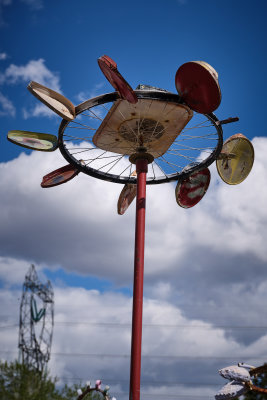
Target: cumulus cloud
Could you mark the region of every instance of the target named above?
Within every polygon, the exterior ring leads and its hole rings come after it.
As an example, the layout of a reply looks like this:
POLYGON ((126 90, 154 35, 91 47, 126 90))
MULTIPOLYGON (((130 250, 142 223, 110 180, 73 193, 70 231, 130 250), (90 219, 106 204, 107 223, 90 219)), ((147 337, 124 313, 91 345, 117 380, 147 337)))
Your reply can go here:
POLYGON ((59 76, 58 74, 52 72, 47 68, 45 64, 45 60, 41 58, 37 60, 31 60, 25 65, 18 66, 14 64, 12 64, 6 69, 5 74, 6 79, 7 83, 13 84, 23 82, 28 82, 31 80, 35 81, 49 87, 54 90, 60 91, 59 76))
POLYGON ((16 113, 16 111, 15 107, 11 101, 5 96, 0 92, 0 116, 10 116, 15 117, 16 113))
POLYGON ((85 101, 89 99, 97 96, 101 94, 101 90, 105 85, 105 83, 104 82, 100 82, 102 83, 95 84, 93 88, 89 91, 83 91, 79 92, 76 96, 77 101, 80 103, 85 101))
MULTIPOLYGON (((228 186, 219 179, 213 165, 211 186, 202 201, 194 209, 186 210, 178 207, 175 200, 173 183, 148 188, 145 269, 145 280, 143 366, 144 393, 151 393, 151 382, 157 381, 156 393, 166 394, 166 382, 173 382, 173 391, 177 390, 177 383, 192 382, 194 377, 207 386, 198 386, 208 397, 213 389, 208 385, 221 384, 216 372, 220 367, 243 361, 258 365, 266 361, 266 325, 263 319, 267 286, 266 254, 266 167, 267 137, 253 138, 256 157, 253 169, 246 181, 237 186, 228 186)), ((0 222, 5 228, 0 236, 2 263, 8 257, 11 268, 3 268, 2 279, 11 280, 12 269, 18 270, 20 262, 33 262, 54 270, 60 267, 83 276, 89 275, 110 280, 118 288, 122 286, 131 287, 133 270, 134 220, 134 204, 123 217, 116 215, 116 202, 122 186, 100 181, 81 174, 67 184, 46 190, 39 187, 42 176, 66 163, 59 152, 49 153, 34 152, 29 155, 22 154, 16 159, 0 165, 1 208, 0 222)), ((69 379, 107 377, 107 383, 114 381, 118 392, 126 392, 128 383, 131 312, 130 297, 119 293, 101 293, 97 291, 67 287, 56 287, 56 324, 51 365, 53 372, 69 379), (102 325, 115 323, 114 327, 102 325), (67 356, 62 353, 73 353, 67 356)), ((188 384, 179 389, 193 398, 193 385, 188 384)), ((6 292, 11 283, 4 285, 6 292)))
MULTIPOLYGON (((19 66, 11 63, 3 73, 0 73, 0 84, 13 85, 23 83, 28 83, 33 80, 58 92, 61 92, 60 85, 60 79, 58 74, 49 70, 49 69, 45 64, 45 59, 40 59, 36 60, 30 60, 27 64, 19 66)), ((57 115, 42 103, 37 103, 34 107, 24 108, 22 110, 22 114, 24 119, 35 117, 47 117, 52 118, 57 115)), ((0 103, 2 106, 2 115, 8 115, 15 116, 15 109, 12 103, 3 94, 0 98, 0 103)))
MULTIPOLYGON (((263 336, 249 346, 243 345, 226 335, 223 329, 215 327, 198 319, 193 320, 186 318, 178 307, 166 301, 144 297, 143 353, 142 392, 149 397, 154 394, 171 395, 178 392, 193 398, 199 392, 211 397, 220 381, 217 371, 220 367, 244 360, 257 365, 262 361, 262 350, 266 345, 267 335, 263 336)), ((112 394, 123 399, 127 397, 129 374, 131 335, 131 299, 123 294, 109 292, 101 293, 96 290, 87 290, 83 288, 55 287, 55 322, 51 360, 48 364, 52 374, 71 382, 101 379, 112 387, 112 394)), ((1 356, 14 357, 16 354, 18 329, 14 329, 14 322, 18 321, 19 299, 19 292, 1 289, 0 296, 4 308, 9 315, 0 319, 0 330, 2 347, 8 353, 2 352, 1 356)))
POLYGON ((6 53, 0 53, 0 60, 4 60, 8 57, 6 53))

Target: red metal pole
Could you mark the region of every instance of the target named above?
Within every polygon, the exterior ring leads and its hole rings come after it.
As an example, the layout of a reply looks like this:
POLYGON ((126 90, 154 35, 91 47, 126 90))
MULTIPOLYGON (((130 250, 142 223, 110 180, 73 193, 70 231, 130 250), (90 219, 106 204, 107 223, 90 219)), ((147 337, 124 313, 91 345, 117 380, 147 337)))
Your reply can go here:
POLYGON ((130 389, 129 400, 139 400, 140 398, 141 357, 142 333, 143 294, 144 257, 145 233, 145 220, 146 186, 146 178, 148 161, 145 159, 136 159, 137 185, 136 210, 135 246, 134 271, 133 298, 132 321, 132 333, 131 356, 130 385, 130 389))

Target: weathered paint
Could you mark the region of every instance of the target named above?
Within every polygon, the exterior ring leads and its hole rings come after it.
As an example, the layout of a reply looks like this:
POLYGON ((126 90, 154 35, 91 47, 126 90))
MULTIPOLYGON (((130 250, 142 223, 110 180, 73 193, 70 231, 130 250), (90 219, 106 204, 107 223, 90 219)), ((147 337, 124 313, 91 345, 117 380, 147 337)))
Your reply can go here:
POLYGON ((20 146, 31 149, 41 151, 53 151, 57 149, 58 145, 57 137, 53 135, 42 133, 25 131, 13 130, 8 132, 7 139, 11 142, 20 146))
POLYGON ((208 168, 206 168, 192 174, 185 179, 178 182, 176 188, 175 192, 176 198, 178 205, 184 208, 190 208, 194 206, 202 199, 206 192, 209 186, 210 180, 210 172, 208 168))
POLYGON ((252 168, 254 161, 254 149, 252 143, 242 134, 235 134, 226 140, 223 145, 221 153, 216 161, 216 165, 218 173, 222 180, 228 184, 233 185, 238 184, 244 181, 249 174, 252 168))
POLYGON ((41 185, 44 188, 53 187, 67 182, 72 179, 76 176, 78 175, 79 171, 78 169, 69 164, 48 174, 44 176, 41 185))
POLYGON ((98 59, 98 63, 101 70, 107 79, 110 83, 119 93, 121 97, 126 100, 130 103, 137 103, 138 99, 132 88, 119 72, 117 68, 116 62, 109 57, 105 55, 98 59))
POLYGON ((188 107, 181 104, 168 102, 168 103, 159 100, 141 99, 135 104, 130 104, 124 100, 119 99, 114 103, 93 137, 93 142, 95 146, 102 149, 120 154, 130 155, 136 153, 140 146, 145 147, 147 152, 155 158, 159 157, 165 153, 193 116, 192 110, 188 107))
POLYGON ((36 82, 31 81, 27 88, 32 94, 48 107, 64 119, 70 121, 75 118, 75 106, 67 98, 60 94, 36 82))
POLYGON ((136 184, 125 184, 123 188, 119 197, 118 202, 117 208, 118 212, 119 215, 123 215, 126 211, 136 196, 137 191, 136 184))
POLYGON ((193 110, 200 113, 208 114, 217 109, 221 101, 221 92, 218 80, 218 75, 214 68, 207 63, 202 61, 192 61, 184 64, 177 70, 175 78, 175 83, 177 91, 187 105, 193 110))

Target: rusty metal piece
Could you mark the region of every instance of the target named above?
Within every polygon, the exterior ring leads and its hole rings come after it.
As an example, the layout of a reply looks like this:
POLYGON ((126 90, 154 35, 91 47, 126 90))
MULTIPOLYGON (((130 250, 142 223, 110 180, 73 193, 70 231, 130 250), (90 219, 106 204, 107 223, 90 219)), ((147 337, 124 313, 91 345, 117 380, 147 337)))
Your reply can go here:
POLYGON ((139 152, 139 147, 145 147, 148 153, 152 154, 154 158, 162 156, 172 144, 193 116, 193 112, 186 105, 170 102, 166 103, 156 99, 139 99, 137 104, 131 104, 124 100, 118 99, 112 106, 93 137, 93 143, 98 148, 120 154, 129 155, 139 152))
POLYGON ((184 64, 176 71, 175 81, 176 89, 183 100, 191 109, 199 113, 208 114, 217 109, 221 101, 221 93, 217 73, 212 66, 205 62, 201 61, 192 61, 184 64))
POLYGON ((236 158, 236 154, 232 153, 227 153, 222 151, 218 156, 217 159, 220 160, 226 160, 236 158))
POLYGON ((106 390, 102 390, 99 388, 94 387, 94 388, 87 387, 85 391, 81 394, 78 396, 77 400, 81 400, 85 398, 87 395, 88 394, 94 392, 94 391, 97 392, 101 393, 103 395, 103 399, 106 400, 111 400, 110 396, 104 391, 106 390))
POLYGON ((146 152, 138 152, 133 154, 129 157, 129 160, 132 164, 136 164, 137 160, 142 159, 143 159, 147 160, 148 164, 152 163, 154 160, 154 156, 146 152))
POLYGON ((228 119, 217 121, 215 123, 217 126, 230 123, 239 121, 239 118, 237 117, 229 117, 228 119))
POLYGON ((218 157, 216 160, 216 165, 218 173, 222 180, 228 184, 235 185, 241 183, 249 174, 252 168, 254 160, 254 149, 252 143, 242 134, 235 134, 226 140, 223 145, 221 153, 228 154, 234 154, 236 157, 226 157, 222 156, 222 158, 218 157))
POLYGON ((98 63, 101 70, 107 79, 110 83, 119 93, 122 98, 133 104, 137 103, 138 99, 132 88, 119 72, 117 68, 116 62, 109 57, 105 55, 98 58, 98 63))
POLYGON ((71 121, 75 118, 75 107, 72 102, 62 95, 36 82, 31 81, 27 87, 30 92, 39 100, 52 110, 62 118, 66 120, 71 121))
MULTIPOLYGON (((267 372, 267 364, 255 368, 249 371, 249 372, 252 377, 255 376, 256 376, 265 372, 267 372)), ((267 388, 261 388, 252 384, 250 384, 250 390, 261 393, 266 393, 267 395, 267 388)))

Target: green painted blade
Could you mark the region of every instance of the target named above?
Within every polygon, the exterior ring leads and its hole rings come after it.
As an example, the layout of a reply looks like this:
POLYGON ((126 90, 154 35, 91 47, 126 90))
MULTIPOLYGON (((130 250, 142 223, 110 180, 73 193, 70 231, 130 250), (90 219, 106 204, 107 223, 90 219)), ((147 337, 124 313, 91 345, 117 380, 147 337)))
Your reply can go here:
POLYGON ((34 322, 39 322, 44 315, 45 314, 45 310, 46 309, 42 308, 38 311, 37 310, 37 306, 36 301, 33 297, 31 300, 31 317, 34 322))
POLYGON ((7 139, 11 142, 21 146, 27 148, 40 151, 53 151, 57 149, 58 145, 58 141, 56 136, 49 134, 34 132, 16 130, 8 131, 7 139))

